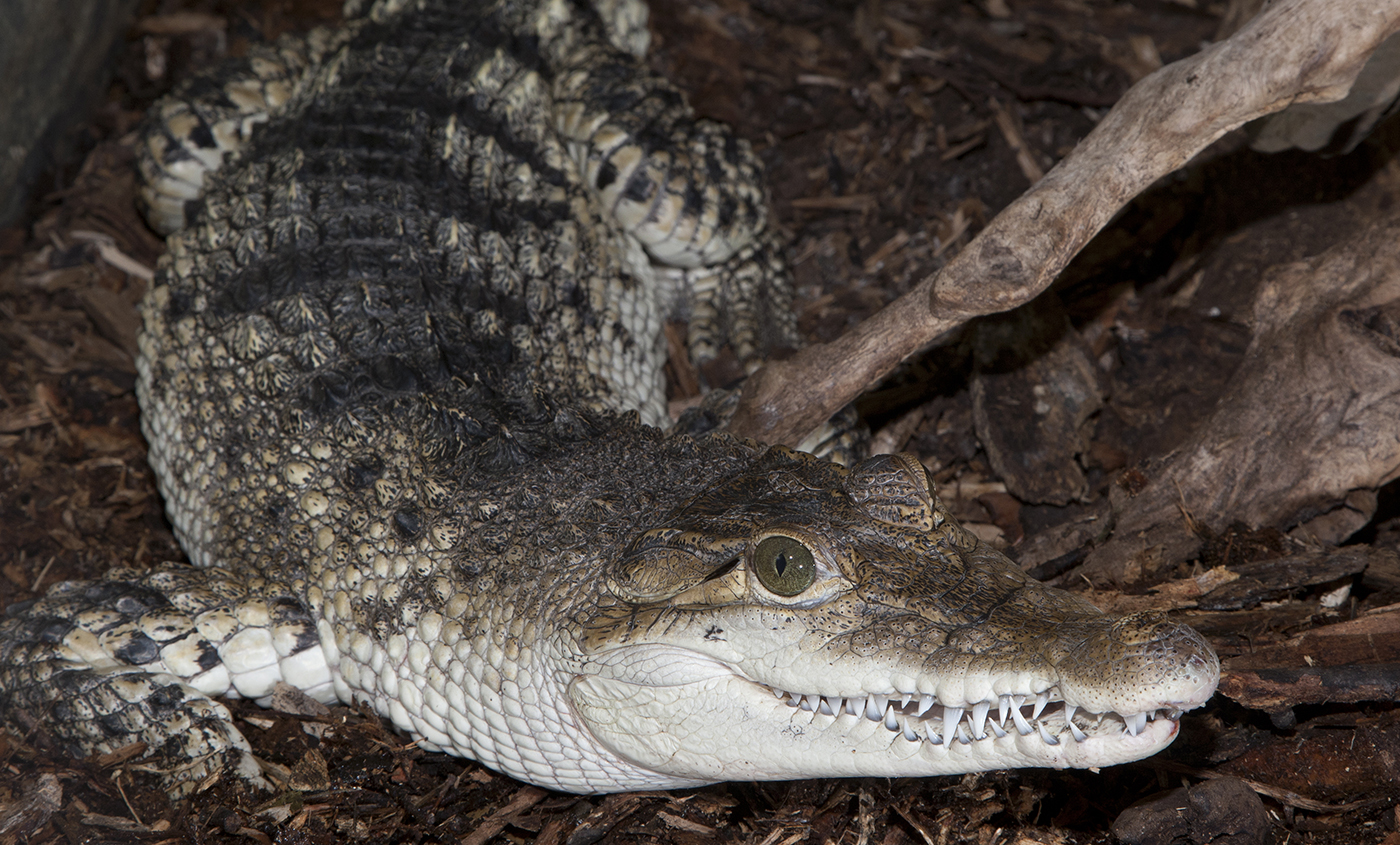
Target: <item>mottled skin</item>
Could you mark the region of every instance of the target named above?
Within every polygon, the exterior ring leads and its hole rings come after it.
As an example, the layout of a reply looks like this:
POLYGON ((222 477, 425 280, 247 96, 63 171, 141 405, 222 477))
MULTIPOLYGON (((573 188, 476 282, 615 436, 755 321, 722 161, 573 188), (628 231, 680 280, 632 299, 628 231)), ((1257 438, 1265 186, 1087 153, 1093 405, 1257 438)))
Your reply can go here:
MULTIPOLYGON (((148 177, 205 184, 203 159, 248 141, 237 160, 207 179, 207 195, 172 241, 143 310, 139 390, 151 456, 178 536, 196 567, 64 586, 0 624, 0 709, 52 715, 47 727, 80 754, 145 740, 155 765, 181 790, 225 769, 262 783, 245 741, 210 694, 263 698, 283 679, 325 700, 365 700, 427 746, 465 755, 530 782, 580 792, 683 786, 719 780, 862 774, 919 775, 1024 765, 1106 765, 1154 753, 1176 734, 1175 716, 1208 698, 1219 672, 1215 657, 1194 631, 1154 616, 1113 621, 1076 597, 1039 586, 945 515, 924 469, 910 456, 879 456, 850 468, 710 432, 704 414, 663 435, 662 320, 690 316, 692 352, 704 357, 727 343, 746 364, 793 340, 789 290, 751 151, 721 126, 694 120, 679 95, 639 62, 641 7, 629 2, 382 2, 345 30, 250 72, 276 96, 164 109, 168 134, 156 133, 148 177), (764 568, 792 565, 811 581, 775 591, 764 568), (769 538, 799 550, 775 563, 769 538)), ((187 208, 155 198, 152 208, 178 224, 187 208)))

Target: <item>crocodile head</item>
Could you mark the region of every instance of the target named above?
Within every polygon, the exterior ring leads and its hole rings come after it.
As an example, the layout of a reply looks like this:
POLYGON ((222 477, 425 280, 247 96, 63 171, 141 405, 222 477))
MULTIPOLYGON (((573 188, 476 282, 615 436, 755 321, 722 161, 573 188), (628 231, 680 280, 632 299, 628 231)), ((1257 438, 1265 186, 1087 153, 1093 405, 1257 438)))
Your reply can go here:
POLYGON ((1074 595, 1041 585, 954 522, 940 505, 928 474, 912 456, 885 454, 848 469, 775 449, 750 469, 697 497, 638 538, 610 565, 607 602, 583 623, 586 666, 567 686, 574 713, 621 766, 654 774, 653 786, 670 787, 722 780, 765 780, 817 776, 921 776, 1017 767, 1097 767, 1140 759, 1164 748, 1176 737, 1180 713, 1204 704, 1218 684, 1219 660, 1198 632, 1153 613, 1112 618, 1074 595))

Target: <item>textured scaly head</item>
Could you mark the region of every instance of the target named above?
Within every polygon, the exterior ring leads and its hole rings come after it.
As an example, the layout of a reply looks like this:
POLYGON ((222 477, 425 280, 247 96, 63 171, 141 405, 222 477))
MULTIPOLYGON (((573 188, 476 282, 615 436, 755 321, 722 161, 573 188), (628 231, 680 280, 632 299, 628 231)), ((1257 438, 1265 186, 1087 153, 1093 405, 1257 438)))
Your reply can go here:
POLYGON ((753 467, 693 500, 632 543, 609 571, 610 599, 584 623, 587 668, 568 685, 572 706, 601 744, 623 760, 656 774, 657 788, 712 781, 830 776, 916 776, 1019 767, 1097 767, 1144 758, 1175 739, 1181 712, 1203 705, 1218 683, 1219 660, 1199 634, 1156 613, 1112 618, 1074 595, 1041 585, 955 523, 943 509, 924 468, 909 455, 882 455, 847 469, 776 448, 753 467))

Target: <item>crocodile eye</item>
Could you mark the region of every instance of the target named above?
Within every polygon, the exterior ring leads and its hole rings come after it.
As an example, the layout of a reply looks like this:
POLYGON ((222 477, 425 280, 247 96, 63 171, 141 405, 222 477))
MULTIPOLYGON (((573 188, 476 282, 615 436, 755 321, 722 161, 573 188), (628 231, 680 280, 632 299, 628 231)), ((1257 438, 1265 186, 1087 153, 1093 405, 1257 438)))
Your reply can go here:
POLYGON ((812 585, 816 577, 816 566, 812 552, 798 540, 784 536, 770 536, 759 543, 753 557, 753 568, 761 583, 774 594, 785 597, 796 596, 812 585))

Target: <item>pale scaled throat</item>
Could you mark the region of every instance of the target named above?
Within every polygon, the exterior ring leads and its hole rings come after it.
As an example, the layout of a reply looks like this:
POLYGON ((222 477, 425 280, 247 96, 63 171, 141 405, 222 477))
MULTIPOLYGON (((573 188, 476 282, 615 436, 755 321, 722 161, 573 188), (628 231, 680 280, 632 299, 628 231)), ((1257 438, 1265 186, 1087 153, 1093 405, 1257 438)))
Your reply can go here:
POLYGON ((0 620, 0 714, 12 725, 33 717, 77 756, 146 743, 146 760, 181 795, 213 775, 274 787, 218 696, 267 700, 280 680, 324 701, 365 701, 426 748, 444 750, 544 787, 582 793, 689 786, 717 781, 862 775, 921 776, 1024 766, 1097 767, 1143 758, 1173 741, 1181 714, 1206 702, 1218 681, 1218 659, 1197 632, 1154 613, 1113 619, 1074 595, 1042 586, 955 523, 939 502, 927 471, 910 455, 882 455, 847 466, 722 434, 723 401, 711 401, 665 432, 664 321, 687 319, 689 354, 702 362, 727 347, 746 370, 797 341, 790 279, 755 153, 726 126, 693 117, 682 95, 645 65, 646 7, 632 0, 384 0, 349 4, 346 25, 261 47, 156 108, 139 155, 152 224, 173 234, 142 312, 138 390, 150 456, 172 524, 192 564, 111 572, 101 581, 64 584, 0 620))

